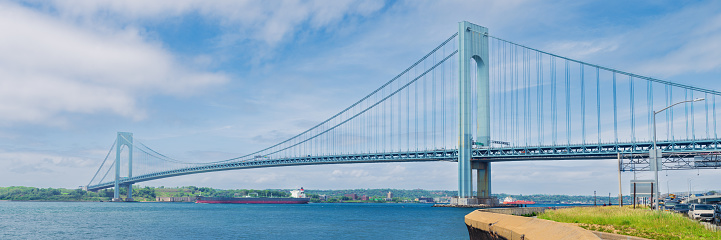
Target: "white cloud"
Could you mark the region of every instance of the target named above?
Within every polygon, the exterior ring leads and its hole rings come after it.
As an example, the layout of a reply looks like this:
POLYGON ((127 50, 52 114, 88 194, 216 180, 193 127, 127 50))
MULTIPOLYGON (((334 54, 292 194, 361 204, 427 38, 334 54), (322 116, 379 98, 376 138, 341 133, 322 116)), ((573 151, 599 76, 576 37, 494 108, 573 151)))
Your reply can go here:
POLYGON ((62 113, 80 113, 89 114, 103 112, 115 114, 134 119, 142 119, 145 115, 144 110, 136 104, 137 98, 151 93, 172 94, 189 94, 210 85, 220 84, 228 80, 225 75, 191 70, 175 61, 172 55, 156 44, 147 43, 136 29, 128 28, 119 30, 97 31, 86 30, 54 18, 8 3, 0 3, 0 53, 0 105, 0 123, 26 122, 39 123, 55 123, 63 119, 57 119, 62 113))
POLYGON ((721 55, 721 49, 718 45, 721 40, 721 27, 713 34, 709 35, 692 40, 682 45, 679 49, 672 51, 663 57, 642 65, 639 69, 644 72, 652 72, 656 75, 669 76, 699 72, 705 72, 717 69, 721 66, 721 58, 717 57, 721 55))
POLYGON ((298 0, 272 1, 229 1, 178 0, 144 1, 123 1, 102 0, 98 1, 54 1, 51 5, 59 10, 60 15, 69 18, 87 22, 99 20, 106 21, 108 15, 114 16, 114 21, 127 22, 134 22, 140 20, 162 20, 187 14, 196 13, 215 20, 239 33, 231 35, 241 39, 259 40, 271 45, 274 45, 281 41, 291 39, 296 32, 297 27, 306 23, 313 29, 318 29, 329 26, 334 26, 347 16, 368 16, 383 7, 384 1, 376 0, 370 1, 348 0, 325 1, 321 0, 302 1, 298 0))
POLYGON ((96 161, 87 158, 74 156, 69 156, 62 154, 30 152, 22 151, 14 152, 0 151, 0 168, 5 170, 0 176, 0 181, 2 186, 18 186, 16 185, 43 187, 75 187, 90 180, 91 175, 97 170, 96 161))
POLYGON ((560 41, 552 43, 547 49, 542 49, 545 51, 574 59, 586 59, 594 55, 612 52, 618 49, 618 44, 616 40, 612 39, 598 39, 600 40, 584 41, 560 41))
MULTIPOLYGON (((717 44, 721 41, 721 14, 718 10, 721 6, 716 0, 702 3, 682 6, 679 10, 645 23, 638 27, 619 33, 617 38, 619 43, 618 51, 609 58, 627 65, 636 66, 630 70, 638 74, 666 79, 680 75, 690 75, 696 73, 706 73, 716 71, 721 68, 721 45, 717 44)), ((694 85, 695 81, 689 81, 685 83, 694 85)))
POLYGON ((334 177, 343 178, 359 178, 366 177, 370 175, 369 172, 366 171, 362 169, 356 169, 345 171, 340 170, 336 169, 330 174, 334 177))

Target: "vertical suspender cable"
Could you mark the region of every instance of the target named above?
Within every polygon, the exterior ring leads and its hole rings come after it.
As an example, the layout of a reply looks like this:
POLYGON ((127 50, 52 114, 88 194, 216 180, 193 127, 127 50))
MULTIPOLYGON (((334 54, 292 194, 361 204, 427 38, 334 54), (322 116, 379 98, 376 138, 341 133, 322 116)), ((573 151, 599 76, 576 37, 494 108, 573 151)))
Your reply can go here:
POLYGON ((514 91, 515 95, 514 101, 515 101, 515 129, 515 134, 514 145, 518 145, 520 141, 520 129, 521 131, 520 122, 520 116, 521 114, 519 106, 520 100, 520 90, 521 86, 519 82, 519 73, 520 75, 519 69, 518 50, 518 46, 514 45, 514 57, 515 81, 514 91))
POLYGON ((568 60, 565 60, 565 75, 566 105, 566 127, 567 145, 570 145, 571 133, 571 126, 570 105, 570 71, 569 64, 568 60))
MULTIPOLYGON (((402 146, 402 120, 403 116, 402 111, 402 106, 406 105, 407 103, 403 104, 403 92, 399 92, 398 99, 399 105, 397 109, 398 119, 398 150, 399 152, 403 151, 402 146)), ((409 76, 406 72, 406 82, 410 81, 409 80, 409 76)), ((445 51, 445 47, 444 45, 443 51, 445 51)), ((400 83, 399 86, 401 85, 400 83)))
MULTIPOLYGON (((666 139, 669 141, 671 132, 670 131, 670 124, 669 117, 670 111, 666 111, 665 113, 666 121, 666 139)), ((665 99, 664 104, 668 106, 670 101, 669 96, 669 85, 665 85, 665 99)))
POLYGON ((538 101, 538 114, 539 144, 540 147, 543 144, 545 132, 544 129, 545 128, 543 118, 544 120, 544 107, 543 109, 544 104, 543 102, 544 98, 543 96, 545 83, 544 82, 543 66, 542 59, 543 61, 543 56, 540 52, 536 52, 537 64, 537 73, 538 91, 537 89, 538 95, 537 97, 538 101))
POLYGON ((647 97, 648 117, 648 128, 647 126, 649 138, 651 141, 653 138, 652 134, 653 134, 652 130, 653 124, 653 114, 654 116, 653 109, 653 88, 652 83, 651 81, 647 81, 647 97))
POLYGON ((585 145, 586 143, 586 127, 585 129, 586 123, 586 119, 585 112, 586 114, 585 108, 586 110, 585 95, 585 81, 584 70, 584 66, 583 64, 579 64, 580 68, 580 79, 581 91, 581 95, 582 125, 582 144, 585 145))
MULTIPOLYGON (((498 102, 496 98, 496 94, 497 84, 497 69, 498 67, 496 55, 497 51, 495 47, 496 43, 496 40, 492 38, 489 38, 489 45, 490 43, 489 54, 488 52, 490 58, 488 68, 489 66, 489 92, 490 108, 491 116, 489 117, 491 121, 491 126, 498 126, 497 115, 497 106, 498 102)), ((491 128, 492 130, 489 134, 491 139, 495 139, 497 135, 495 129, 497 128, 491 128)))
MULTIPOLYGON (((394 127, 393 129, 394 120, 393 122, 394 103, 393 99, 396 97, 394 96, 389 99, 390 101, 389 106, 390 104, 389 118, 390 118, 388 126, 389 124, 390 126, 390 133, 388 137, 389 139, 389 149, 392 153, 392 151, 394 147, 394 127)), ((392 84, 390 84, 389 87, 392 87, 392 84)), ((392 91, 394 90, 390 89, 392 93, 392 91)), ((399 85, 400 87, 400 82, 399 85)))
POLYGON ((712 95, 713 103, 713 120, 714 138, 717 139, 718 139, 717 133, 716 116, 716 105, 715 96, 717 95, 712 95))
POLYGON ((630 110, 631 124, 631 128, 632 142, 636 143, 635 124, 635 96, 634 98, 635 93, 634 88, 633 77, 629 76, 630 94, 630 103, 631 107, 630 110))
MULTIPOLYGON (((451 114, 451 119, 448 119, 452 122, 450 129, 451 129, 450 136, 457 136, 457 132, 456 132, 458 124, 456 117, 459 113, 455 111, 458 110, 456 103, 456 99, 452 99, 450 106, 450 111, 454 114, 451 114)), ((455 61, 450 61, 449 64, 450 66, 449 71, 451 79, 449 88, 449 96, 453 96, 453 93, 457 93, 456 85, 458 80, 455 74, 457 66, 455 65, 455 61)), ((452 41, 453 49, 457 49, 456 41, 452 41)), ((452 141, 457 143, 459 141, 452 141)), ((458 145, 454 147, 459 147, 458 145)))
MULTIPOLYGON (((418 84, 416 81, 414 84, 413 82, 414 88, 414 105, 415 111, 414 115, 415 119, 415 125, 414 123, 415 129, 414 136, 415 140, 416 150, 418 150, 418 124, 418 84)), ((425 61, 424 64, 425 66, 425 61)))
MULTIPOLYGON (((672 141, 676 140, 675 139, 674 128, 674 114, 673 116, 674 110, 675 109, 671 108, 667 110, 669 111, 670 124, 670 136, 672 141)), ((669 90, 669 104, 668 104, 669 106, 672 100, 673 102, 673 87, 670 87, 669 90)))
MULTIPOLYGON (((704 101, 705 107, 705 114, 706 120, 705 118, 706 130, 706 139, 709 139, 709 116, 708 112, 709 108, 708 107, 708 102, 710 101, 704 101)), ((708 99, 708 94, 705 93, 704 95, 704 99, 708 99)))
POLYGON ((600 82, 599 69, 600 68, 596 67, 596 97, 597 103, 596 101, 597 107, 597 141, 600 146, 602 142, 601 137, 601 122, 600 111, 601 107, 600 102, 600 82))
POLYGON ((513 82, 512 49, 512 45, 508 44, 507 48, 505 50, 504 48, 505 54, 504 60, 505 58, 504 67, 504 72, 504 79, 506 79, 506 83, 504 91, 504 102, 505 100, 504 109, 506 113, 504 117, 504 121, 506 122, 506 126, 505 141, 512 142, 513 136, 513 86, 513 82))
POLYGON ((507 90, 509 91, 508 96, 508 118, 506 119, 508 122, 509 134, 506 140, 513 145, 515 125, 514 120, 514 92, 515 94, 514 87, 514 58, 513 45, 509 44, 508 51, 508 65, 509 65, 508 69, 509 81, 507 90))
POLYGON ((498 140, 506 140, 507 123, 506 110, 506 89, 507 85, 506 76, 506 60, 505 43, 500 41, 497 49, 498 53, 498 79, 497 77, 498 94, 497 99, 499 100, 499 104, 497 105, 498 111, 498 123, 500 127, 499 129, 498 140))
POLYGON ((518 46, 514 45, 513 46, 513 92, 511 92, 513 97, 512 101, 515 103, 515 110, 512 111, 515 116, 514 126, 513 144, 514 147, 518 141, 518 129, 519 131, 518 122, 518 86, 518 46))
POLYGON ((556 137, 558 134, 558 120, 557 109, 558 107, 556 103, 556 89, 557 91, 556 82, 556 59, 550 56, 551 60, 551 121, 554 123, 551 129, 551 133, 553 136, 553 145, 556 145, 556 137))
MULTIPOLYGON (((447 130, 446 123, 446 108, 445 87, 446 82, 445 79, 445 73, 446 63, 442 63, 444 64, 441 67, 441 77, 440 81, 441 95, 441 124, 442 132, 441 130, 442 138, 442 148, 445 149, 447 141, 446 140, 446 128, 447 130)), ((445 48, 444 46, 443 53, 444 58, 445 56, 445 48)))
MULTIPOLYGON (((691 110, 691 128, 692 138, 695 142, 696 139, 695 134, 695 117, 694 108, 695 102, 691 102, 690 104, 691 110)), ((694 91, 690 91, 690 99, 693 100, 694 98, 693 93, 694 95, 694 91)))
POLYGON ((508 138, 508 142, 511 143, 511 146, 515 144, 515 132, 517 129, 515 121, 515 111, 514 107, 515 103, 515 92, 516 94, 515 88, 516 88, 514 80, 515 78, 515 54, 514 52, 515 46, 511 44, 509 47, 509 76, 510 80, 509 85, 509 118, 508 120, 510 124, 510 134, 508 138))
MULTIPOLYGON (((432 147, 436 148, 437 147, 436 142, 436 81, 435 77, 436 75, 436 71, 434 70, 431 81, 431 91, 432 95, 431 100, 432 105, 431 107, 432 125, 431 130, 432 128, 432 135, 433 139, 432 143, 432 147)), ((435 55, 434 54, 433 61, 433 65, 437 64, 436 63, 435 55)))
POLYGON ((523 103, 523 118, 524 134, 523 134, 525 142, 524 146, 528 146, 528 140, 529 136, 528 131, 529 131, 528 122, 528 116, 527 111, 529 108, 528 97, 527 72, 528 74, 527 65, 527 54, 528 50, 522 47, 523 69, 522 67, 523 77, 523 103))
MULTIPOLYGON (((718 139, 718 135, 716 135, 716 95, 711 96, 712 99, 713 97, 713 137, 714 139, 718 139)), ((706 101, 708 101, 707 99, 706 101)))
POLYGON ((613 89, 613 100, 614 120, 614 134, 615 148, 617 148, 618 142, 618 132, 617 103, 617 93, 616 88, 617 90, 616 81, 616 73, 614 72, 612 73, 613 89))
MULTIPOLYGON (((379 141, 380 135, 380 109, 377 105, 373 108, 375 108, 375 115, 376 115, 374 120, 375 130, 374 143, 375 141, 375 154, 379 153, 380 149, 380 144, 379 146, 380 140, 379 141)), ((378 97, 379 93, 375 93, 377 94, 374 94, 374 102, 378 104, 378 97)))
MULTIPOLYGON (((382 115, 383 119, 382 121, 383 125, 383 132, 382 136, 383 140, 382 141, 383 145, 381 150, 383 151, 381 152, 387 152, 386 146, 387 147, 386 143, 386 139, 387 139, 389 135, 388 132, 388 128, 386 118, 387 114, 386 109, 386 104, 387 106, 388 102, 383 102, 383 107, 382 111, 383 111, 382 115)), ((383 97, 386 97, 385 90, 387 89, 383 88, 383 97)))
MULTIPOLYGON (((686 125, 686 140, 690 139, 689 138, 689 116, 688 105, 690 104, 684 104, 685 109, 686 125)), ((689 100, 688 95, 688 89, 684 89, 684 100, 688 101, 689 100)))
MULTIPOLYGON (((371 116, 371 112, 369 111, 365 114, 364 119, 364 129, 365 127, 364 133, 365 137, 364 139, 365 145, 364 149, 367 154, 371 154, 372 153, 371 148, 371 135, 372 137, 371 129, 372 123, 370 118, 371 116)), ((366 99, 366 108, 368 108, 372 105, 372 101, 371 103, 370 99, 366 99)))
POLYGON ((495 97, 496 101, 496 112, 497 120, 496 122, 498 127, 496 128, 497 132, 496 139, 499 140, 503 139, 504 127, 505 129, 503 118, 505 117, 504 112, 503 104, 504 104, 503 94, 505 89, 503 88, 505 81, 503 71, 504 66, 505 68, 503 57, 503 43, 497 40, 496 49, 496 73, 497 71, 495 82, 496 83, 494 91, 496 93, 495 97))
POLYGON ((508 111, 506 94, 507 96, 507 78, 506 80, 507 72, 507 59, 506 42, 504 42, 503 45, 503 71, 502 75, 503 79, 503 99, 502 103, 503 107, 503 118, 501 122, 503 123, 503 140, 508 140, 508 124, 507 124, 510 119, 508 117, 507 113, 508 111))
POLYGON ((531 111, 532 113, 531 104, 531 64, 531 54, 530 56, 531 51, 529 49, 525 49, 525 54, 526 64, 525 62, 526 87, 525 85, 527 95, 525 104, 526 108, 526 117, 525 121, 527 126, 526 133, 526 146, 528 146, 530 139, 532 135, 531 130, 532 126, 531 121, 531 111))
MULTIPOLYGON (((427 117, 428 119, 427 110, 427 91, 426 87, 427 83, 427 75, 424 75, 423 80, 422 78, 423 84, 423 88, 422 86, 423 93, 422 97, 423 105, 423 124, 424 124, 423 128, 423 132, 424 144, 423 149, 427 149, 428 145, 427 146, 428 139, 427 135, 428 131, 427 126, 427 117)), ((427 70, 424 62, 424 72, 427 70)))
POLYGON ((532 128, 533 128, 532 117, 533 110, 531 106, 532 100, 531 101, 532 92, 531 87, 532 89, 532 69, 531 71, 532 65, 532 52, 530 49, 526 49, 526 81, 527 95, 528 93, 526 104, 528 106, 527 111, 527 119, 526 119, 528 127, 527 130, 527 141, 526 146, 529 146, 531 139, 533 135, 532 128))
POLYGON ((517 145, 520 139, 520 118, 519 120, 520 114, 519 105, 520 99, 519 94, 520 96, 520 85, 518 81, 519 79, 518 74, 519 76, 518 61, 518 46, 514 45, 514 56, 515 62, 514 60, 515 72, 515 85, 514 90, 516 98, 514 99, 515 103, 515 107, 516 123, 515 131, 516 135, 515 136, 514 145, 517 145))

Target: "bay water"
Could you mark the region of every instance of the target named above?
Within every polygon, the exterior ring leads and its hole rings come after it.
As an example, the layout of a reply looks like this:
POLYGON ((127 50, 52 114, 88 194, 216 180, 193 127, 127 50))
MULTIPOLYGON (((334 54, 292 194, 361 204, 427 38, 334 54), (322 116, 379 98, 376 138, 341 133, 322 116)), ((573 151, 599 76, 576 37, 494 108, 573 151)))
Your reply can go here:
POLYGON ((123 203, 101 202, 0 202, 0 239, 469 239, 463 217, 475 209, 468 208, 436 208, 429 204, 323 203, 313 204, 207 204, 183 203, 123 203))

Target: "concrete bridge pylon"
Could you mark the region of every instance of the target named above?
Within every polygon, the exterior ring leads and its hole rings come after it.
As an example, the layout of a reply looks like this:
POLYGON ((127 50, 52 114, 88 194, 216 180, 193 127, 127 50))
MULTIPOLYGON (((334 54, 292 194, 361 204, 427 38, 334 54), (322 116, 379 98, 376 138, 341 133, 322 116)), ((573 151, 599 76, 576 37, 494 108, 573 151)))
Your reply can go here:
POLYGON ((471 204, 477 204, 477 199, 490 198, 491 190, 490 162, 481 162, 471 165, 472 150, 473 146, 490 146, 490 97, 489 74, 489 52, 488 29, 484 27, 465 21, 459 23, 458 37, 459 41, 459 116, 459 139, 458 170, 459 198, 463 201, 472 201, 471 204), (473 196, 473 181, 472 172, 475 168, 477 172, 477 196, 473 196), (473 85, 472 70, 476 71, 475 75, 476 99, 473 99, 473 85), (475 114, 476 123, 472 122, 474 116, 471 114, 475 114), (473 127, 475 123, 475 138, 474 140, 473 127), (475 104, 476 109, 472 109, 475 104))
POLYGON ((118 201, 133 201, 132 194, 132 183, 126 184, 120 184, 121 180, 121 160, 123 147, 127 148, 128 156, 128 178, 132 177, 132 169, 133 147, 133 134, 129 132, 117 132, 116 152, 115 169, 115 174, 114 195, 112 201, 116 202, 118 201), (127 198, 124 200, 120 197, 120 187, 127 187, 127 198))

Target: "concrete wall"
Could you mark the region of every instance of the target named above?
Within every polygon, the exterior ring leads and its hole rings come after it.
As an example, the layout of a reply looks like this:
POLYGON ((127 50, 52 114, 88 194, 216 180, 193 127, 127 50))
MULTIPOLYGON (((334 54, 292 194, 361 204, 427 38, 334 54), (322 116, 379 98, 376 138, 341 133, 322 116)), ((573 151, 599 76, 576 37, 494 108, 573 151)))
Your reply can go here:
POLYGON ((520 216, 526 215, 530 215, 535 213, 537 214, 545 212, 547 210, 553 210, 561 208, 570 208, 574 206, 560 206, 558 207, 534 207, 512 208, 495 208, 479 209, 479 211, 483 211, 488 212, 504 214, 520 216))
POLYGON ((470 239, 509 240, 533 240, 544 239, 567 240, 601 239, 590 231, 569 224, 534 218, 508 215, 477 210, 465 216, 465 222, 468 228, 470 239))

